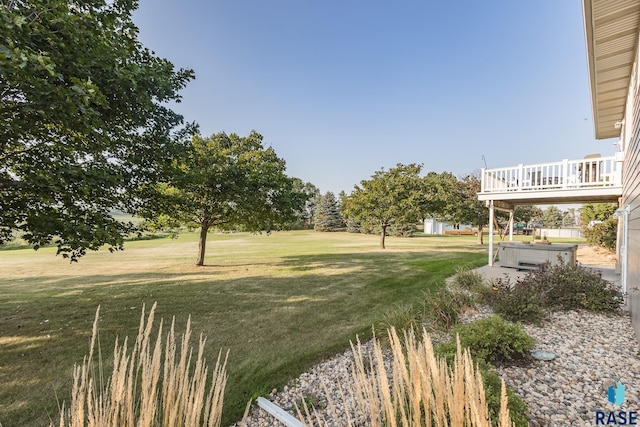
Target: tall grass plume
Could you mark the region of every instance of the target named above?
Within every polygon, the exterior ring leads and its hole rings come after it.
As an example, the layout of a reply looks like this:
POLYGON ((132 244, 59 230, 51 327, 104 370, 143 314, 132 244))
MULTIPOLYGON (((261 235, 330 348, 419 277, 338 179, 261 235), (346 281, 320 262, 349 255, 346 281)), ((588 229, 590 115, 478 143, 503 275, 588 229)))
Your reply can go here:
POLYGON ((178 347, 175 332, 175 318, 173 319, 164 344, 162 343, 163 323, 161 319, 155 341, 152 335, 156 303, 146 317, 143 306, 137 337, 131 348, 127 337, 120 345, 117 339, 114 347, 112 372, 110 378, 105 378, 98 330, 99 306, 94 321, 89 353, 84 359, 82 365, 74 367, 71 401, 68 409, 62 408, 60 412, 59 427, 79 427, 90 426, 113 427, 125 425, 143 427, 160 425, 167 427, 199 426, 216 427, 221 423, 223 396, 227 378, 226 369, 226 360, 220 352, 210 377, 210 382, 208 387, 209 370, 203 356, 206 339, 200 335, 197 354, 193 355, 193 348, 190 344, 191 332, 191 318, 187 322, 186 328, 178 347))
POLYGON ((485 397, 482 375, 475 366, 469 352, 462 349, 459 342, 454 362, 450 368, 445 359, 436 357, 431 340, 425 329, 420 340, 412 331, 405 333, 402 340, 392 327, 388 332, 392 358, 387 362, 380 343, 374 339, 372 354, 367 355, 360 343, 351 346, 355 357, 349 383, 337 398, 327 392, 328 408, 324 415, 309 409, 304 405, 298 412, 305 425, 329 426, 339 420, 340 425, 356 426, 365 425, 374 427, 419 426, 437 427, 452 426, 483 427, 511 427, 506 388, 502 381, 501 406, 497 419, 492 422, 485 397), (334 421, 326 421, 325 414, 334 421))

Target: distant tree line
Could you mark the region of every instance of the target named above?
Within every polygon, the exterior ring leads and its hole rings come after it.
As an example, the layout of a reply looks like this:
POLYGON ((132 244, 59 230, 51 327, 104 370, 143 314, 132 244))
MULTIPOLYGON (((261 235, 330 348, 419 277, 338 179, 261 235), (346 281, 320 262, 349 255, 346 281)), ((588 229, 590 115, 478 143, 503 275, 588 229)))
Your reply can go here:
MULTIPOLYGON (((410 236, 416 223, 429 216, 454 223, 471 223, 478 231, 478 243, 482 242, 482 230, 489 222, 487 206, 476 199, 481 180, 476 172, 458 179, 449 172, 421 174, 423 165, 411 164, 376 171, 371 178, 360 182, 350 194, 321 193, 315 185, 287 175, 285 161, 263 143, 263 136, 253 130, 246 136, 222 133, 200 136, 196 123, 188 123, 168 106, 181 100, 180 92, 195 76, 191 69, 176 69, 170 61, 157 56, 141 44, 132 18, 137 2, 38 1, 34 3, 12 2, 0 8, 0 149, 0 246, 18 235, 36 248, 53 243, 64 257, 76 260, 87 252, 105 246, 111 251, 122 250, 125 239, 148 228, 175 230, 185 226, 199 230, 201 236, 196 264, 203 265, 208 231, 214 230, 241 230, 255 232, 299 228, 380 234, 380 245, 384 248, 387 234, 410 236), (141 225, 115 219, 113 211, 122 211, 148 220, 141 225)), ((541 216, 548 227, 575 221, 575 217, 550 206, 541 216)), ((610 210, 597 208, 581 210, 581 215, 604 223, 613 221, 610 210)), ((536 212, 521 208, 515 215, 529 221, 536 212)))

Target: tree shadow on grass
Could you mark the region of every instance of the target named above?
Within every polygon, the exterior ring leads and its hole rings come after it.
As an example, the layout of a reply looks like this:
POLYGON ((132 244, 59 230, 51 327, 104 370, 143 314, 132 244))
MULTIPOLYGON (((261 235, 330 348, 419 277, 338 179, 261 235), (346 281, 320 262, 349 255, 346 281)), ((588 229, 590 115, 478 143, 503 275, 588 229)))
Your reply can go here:
POLYGON ((220 349, 230 350, 229 378, 225 401, 225 423, 237 420, 251 395, 280 387, 316 362, 343 350, 358 333, 366 335, 390 305, 415 301, 425 289, 440 285, 443 277, 452 273, 459 260, 470 258, 468 252, 449 251, 447 255, 406 251, 408 252, 329 254, 288 256, 275 263, 277 273, 259 274, 256 269, 244 277, 221 276, 215 267, 175 272, 151 272, 89 275, 82 277, 43 276, 22 279, 20 283, 0 281, 0 385, 0 422, 6 425, 45 425, 57 415, 57 397, 68 402, 72 381, 73 364, 81 362, 88 349, 95 309, 101 304, 100 333, 104 357, 110 359, 115 338, 135 337, 143 302, 148 308, 158 301, 157 318, 163 317, 167 324, 174 315, 179 332, 184 328, 188 315, 192 316, 194 336, 202 332, 208 338, 206 359, 210 364, 214 362, 220 349))

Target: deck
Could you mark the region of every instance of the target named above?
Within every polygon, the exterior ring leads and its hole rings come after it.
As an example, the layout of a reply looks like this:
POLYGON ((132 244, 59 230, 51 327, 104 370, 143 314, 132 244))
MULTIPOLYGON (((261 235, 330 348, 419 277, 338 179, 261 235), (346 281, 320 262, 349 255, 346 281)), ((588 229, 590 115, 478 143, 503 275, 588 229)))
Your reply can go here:
POLYGON ((620 155, 607 157, 593 156, 578 160, 564 160, 557 162, 534 164, 521 164, 511 167, 488 169, 483 169, 481 177, 481 190, 478 194, 479 200, 490 201, 508 208, 518 205, 553 204, 595 203, 604 202, 617 202, 622 193, 622 159, 620 155))

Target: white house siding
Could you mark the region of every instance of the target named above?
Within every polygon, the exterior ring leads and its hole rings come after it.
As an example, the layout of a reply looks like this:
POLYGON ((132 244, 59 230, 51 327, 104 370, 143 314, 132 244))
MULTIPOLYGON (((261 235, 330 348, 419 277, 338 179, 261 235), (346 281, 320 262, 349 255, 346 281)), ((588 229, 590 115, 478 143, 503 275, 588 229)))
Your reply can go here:
POLYGON ((628 238, 627 289, 629 294, 629 300, 634 328, 636 332, 636 336, 640 337, 640 284, 640 83, 637 77, 638 63, 638 54, 636 53, 635 69, 630 82, 624 129, 621 138, 621 147, 625 152, 625 160, 623 166, 623 194, 620 208, 629 207, 628 238))

